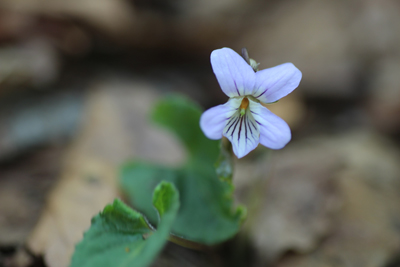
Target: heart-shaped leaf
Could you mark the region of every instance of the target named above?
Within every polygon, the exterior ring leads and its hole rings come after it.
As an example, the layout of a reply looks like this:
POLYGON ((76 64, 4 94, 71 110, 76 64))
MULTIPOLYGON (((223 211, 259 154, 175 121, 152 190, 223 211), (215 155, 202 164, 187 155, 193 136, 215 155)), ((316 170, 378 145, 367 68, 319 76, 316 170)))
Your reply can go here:
POLYGON ((157 231, 154 231, 147 223, 143 215, 131 209, 120 200, 116 199, 113 204, 107 205, 102 212, 93 218, 90 229, 84 234, 84 238, 76 247, 74 254, 72 258, 71 267, 128 267, 132 266, 139 267, 144 267, 149 265, 155 258, 161 250, 167 241, 172 224, 177 214, 179 207, 179 193, 172 183, 162 182, 155 188, 153 196, 153 204, 159 214, 160 218, 157 231))

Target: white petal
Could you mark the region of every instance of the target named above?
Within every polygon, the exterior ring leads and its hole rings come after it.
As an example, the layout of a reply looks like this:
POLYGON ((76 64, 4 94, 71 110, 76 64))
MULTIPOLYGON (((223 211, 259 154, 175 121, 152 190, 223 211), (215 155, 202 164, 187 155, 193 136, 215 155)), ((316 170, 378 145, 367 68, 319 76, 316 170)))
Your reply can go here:
POLYGON ((237 111, 239 106, 241 102, 241 98, 235 98, 229 100, 226 104, 217 106, 209 109, 203 113, 200 119, 200 126, 205 135, 210 139, 216 140, 222 138, 222 132, 226 124, 228 119, 237 111))
POLYGON ((260 128, 260 143, 265 146, 272 149, 280 149, 284 147, 291 139, 291 132, 289 127, 286 122, 279 117, 274 114, 266 108, 259 103, 250 100, 250 111, 260 128))
POLYGON ((243 96, 251 93, 254 87, 256 78, 255 73, 250 65, 238 54, 230 48, 224 48, 215 50, 211 54, 211 62, 213 70, 219 83, 222 90, 227 96, 232 97, 243 96))
POLYGON ((270 68, 259 71, 256 74, 256 82, 254 91, 252 95, 257 98, 264 103, 269 103, 274 102, 287 95, 297 88, 299 84, 302 77, 302 73, 291 63, 285 63, 280 65, 270 68))
POLYGON ((228 121, 223 131, 223 135, 229 139, 232 144, 233 150, 237 157, 241 158, 248 154, 248 153, 256 148, 259 142, 260 131, 259 130, 259 125, 257 124, 249 110, 244 114, 246 115, 241 116, 239 110, 232 115, 232 116, 228 121))

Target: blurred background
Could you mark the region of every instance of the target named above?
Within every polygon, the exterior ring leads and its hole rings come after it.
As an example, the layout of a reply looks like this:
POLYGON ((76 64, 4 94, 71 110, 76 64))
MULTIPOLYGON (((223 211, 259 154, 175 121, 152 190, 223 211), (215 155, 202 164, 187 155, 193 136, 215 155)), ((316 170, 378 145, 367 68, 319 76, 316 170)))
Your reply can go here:
POLYGON ((185 154, 180 145, 169 133, 148 122, 148 114, 157 99, 171 92, 183 93, 196 101, 205 109, 228 100, 219 88, 209 61, 211 51, 225 46, 238 51, 245 46, 262 69, 292 61, 303 73, 302 83, 291 95, 268 107, 288 122, 293 132, 293 140, 283 150, 270 152, 262 146, 237 163, 234 180, 237 200, 248 207, 248 218, 241 232, 235 239, 208 252, 194 252, 169 245, 154 266, 263 266, 286 267, 298 266, 393 267, 400 265, 400 2, 393 0, 354 0, 342 1, 320 0, 218 0, 0 0, 0 267, 60 267, 67 266, 75 244, 90 225, 90 218, 118 195, 118 166, 128 159, 139 158, 176 166, 185 159, 185 154))

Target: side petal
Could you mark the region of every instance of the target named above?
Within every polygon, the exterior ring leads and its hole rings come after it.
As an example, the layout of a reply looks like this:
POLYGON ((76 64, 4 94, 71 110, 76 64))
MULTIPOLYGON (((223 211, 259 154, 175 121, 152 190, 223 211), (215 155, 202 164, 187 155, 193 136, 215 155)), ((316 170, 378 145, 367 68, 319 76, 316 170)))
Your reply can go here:
POLYGON ((255 120, 260 128, 260 143, 265 146, 272 149, 280 149, 284 147, 291 139, 291 131, 289 127, 285 121, 279 117, 274 114, 266 108, 260 104, 250 100, 250 110, 255 120))
POLYGON ((255 73, 250 65, 238 54, 230 48, 223 48, 215 50, 211 53, 211 64, 215 75, 218 81, 223 92, 229 97, 242 96, 252 93, 255 83, 255 73))
POLYGON ((223 131, 223 135, 229 139, 232 144, 233 150, 237 157, 241 158, 248 154, 248 153, 256 148, 259 143, 259 139, 260 133, 259 126, 254 119, 252 115, 249 111, 245 113, 245 115, 241 116, 239 110, 232 115, 225 127, 223 131))
POLYGON ((256 82, 254 91, 252 95, 264 103, 269 103, 274 102, 278 100, 292 92, 299 84, 302 77, 302 73, 291 63, 286 63, 267 69, 261 70, 256 73, 256 82))
POLYGON ((222 138, 222 133, 225 126, 228 120, 232 115, 233 113, 237 111, 240 104, 241 99, 230 99, 226 104, 217 106, 209 109, 203 113, 200 119, 200 126, 205 135, 210 139, 216 140, 222 138))

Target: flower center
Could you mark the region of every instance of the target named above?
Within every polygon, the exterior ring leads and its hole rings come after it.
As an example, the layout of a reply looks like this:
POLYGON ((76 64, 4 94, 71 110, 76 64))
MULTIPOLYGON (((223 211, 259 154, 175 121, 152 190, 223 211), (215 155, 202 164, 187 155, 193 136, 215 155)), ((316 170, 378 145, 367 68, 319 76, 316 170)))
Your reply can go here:
POLYGON ((246 110, 247 109, 249 105, 249 101, 247 97, 244 97, 241 103, 240 108, 240 113, 242 117, 245 114, 246 110))

